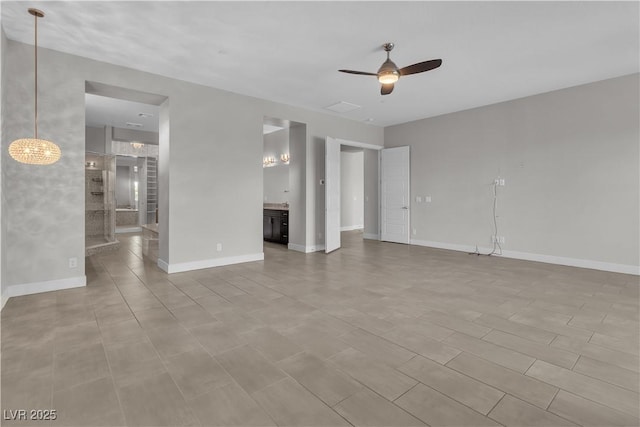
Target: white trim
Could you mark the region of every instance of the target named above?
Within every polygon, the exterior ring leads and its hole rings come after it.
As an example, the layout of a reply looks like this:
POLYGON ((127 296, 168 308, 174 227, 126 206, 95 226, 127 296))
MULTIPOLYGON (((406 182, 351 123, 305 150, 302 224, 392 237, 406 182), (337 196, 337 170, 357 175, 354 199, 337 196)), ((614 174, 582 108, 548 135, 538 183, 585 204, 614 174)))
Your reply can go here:
POLYGON ((369 233, 363 233, 363 238, 365 239, 376 240, 380 240, 380 236, 379 234, 369 233))
POLYGON ((360 230, 364 229, 364 225, 354 225, 350 226, 343 226, 339 229, 342 231, 347 231, 360 230))
POLYGON ((306 246, 295 244, 289 243, 288 245, 288 249, 304 253, 311 253, 320 251, 324 251, 325 247, 325 245, 314 245, 306 246))
POLYGON ((383 149, 385 147, 381 146, 367 143, 357 142, 359 141, 353 141, 337 138, 332 138, 334 139, 341 145, 345 145, 355 147, 368 149, 379 150, 383 149))
POLYGON ((299 252, 306 253, 308 252, 306 247, 303 245, 288 243, 288 249, 291 250, 299 252))
POLYGON ((513 251, 503 251, 502 257, 541 262, 591 269, 635 275, 640 275, 640 266, 629 265, 581 259, 529 253, 513 251))
MULTIPOLYGON (((474 246, 463 245, 446 243, 431 241, 426 241, 414 239, 410 239, 410 244, 415 245, 435 248, 466 252, 474 252, 477 248, 474 246)), ((492 249, 482 248, 478 248, 480 252, 485 253, 490 252, 492 249)))
POLYGON ((209 268, 256 261, 264 261, 264 253, 259 253, 257 254, 252 254, 228 257, 209 259, 204 260, 170 264, 158 258, 158 267, 169 274, 189 271, 209 268))
POLYGON ((169 264, 165 261, 159 258, 158 258, 157 262, 157 266, 162 270, 167 273, 169 272, 169 264))
MULTIPOLYGON (((34 294, 53 291, 75 288, 86 286, 86 276, 77 276, 75 277, 46 281, 12 285, 9 286, 6 291, 7 297, 6 295, 7 300, 12 297, 34 294)), ((5 301, 3 301, 3 305, 4 306, 5 301)), ((3 300, 5 297, 3 294, 3 300)))
MULTIPOLYGON (((640 275, 640 266, 612 263, 590 260, 530 253, 516 251, 504 250, 501 255, 495 254, 495 256, 553 264, 606 271, 634 275, 640 275)), ((409 244, 415 245, 466 252, 474 252, 477 248, 474 246, 445 243, 412 239, 409 244)), ((485 253, 491 252, 492 248, 479 248, 480 252, 485 253)))

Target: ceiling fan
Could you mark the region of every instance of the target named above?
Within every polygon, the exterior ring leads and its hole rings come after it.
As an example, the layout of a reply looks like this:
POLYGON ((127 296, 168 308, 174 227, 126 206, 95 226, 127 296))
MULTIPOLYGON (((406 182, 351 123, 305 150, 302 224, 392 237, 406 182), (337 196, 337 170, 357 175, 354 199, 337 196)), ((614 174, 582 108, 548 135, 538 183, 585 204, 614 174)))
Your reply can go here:
POLYGON ((435 59, 417 63, 403 68, 398 68, 394 62, 389 59, 390 52, 394 47, 394 43, 386 43, 382 46, 387 53, 387 60, 382 64, 377 73, 357 71, 341 69, 340 72, 359 75, 364 75, 377 76, 378 80, 382 85, 381 90, 381 95, 388 95, 393 91, 394 85, 402 75, 403 76, 420 73, 432 70, 439 67, 442 63, 442 59, 435 59))

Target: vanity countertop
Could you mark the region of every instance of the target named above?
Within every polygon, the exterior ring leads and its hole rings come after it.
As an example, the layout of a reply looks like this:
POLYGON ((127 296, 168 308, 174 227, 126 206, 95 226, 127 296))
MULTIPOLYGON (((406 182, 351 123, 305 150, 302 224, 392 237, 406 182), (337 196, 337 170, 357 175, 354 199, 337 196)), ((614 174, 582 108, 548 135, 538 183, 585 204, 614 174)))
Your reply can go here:
POLYGON ((288 211, 289 207, 288 203, 264 203, 263 205, 263 209, 273 210, 277 210, 288 211))

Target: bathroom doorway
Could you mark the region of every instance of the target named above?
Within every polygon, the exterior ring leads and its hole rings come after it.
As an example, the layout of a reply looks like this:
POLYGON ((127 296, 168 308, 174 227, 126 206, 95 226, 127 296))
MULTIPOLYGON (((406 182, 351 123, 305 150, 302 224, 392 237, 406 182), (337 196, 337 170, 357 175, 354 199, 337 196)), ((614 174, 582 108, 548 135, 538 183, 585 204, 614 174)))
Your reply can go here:
POLYGON ((306 210, 304 197, 306 181, 305 171, 306 165, 306 124, 278 118, 265 117, 263 124, 263 238, 265 245, 271 245, 275 248, 291 249, 305 252, 306 246, 305 242, 306 210))
MULTIPOLYGON (((103 197, 104 234, 109 237, 109 242, 117 248, 119 238, 131 238, 139 240, 144 254, 156 262, 159 250, 159 198, 158 177, 160 104, 167 98, 88 82, 85 97, 85 121, 87 159, 94 157, 101 160, 94 162, 105 170, 102 180, 103 194, 86 196, 86 255, 110 249, 95 246, 96 214, 90 210, 90 204, 95 204, 97 197, 103 197)), ((87 166, 86 171, 87 187, 99 178, 87 166)))

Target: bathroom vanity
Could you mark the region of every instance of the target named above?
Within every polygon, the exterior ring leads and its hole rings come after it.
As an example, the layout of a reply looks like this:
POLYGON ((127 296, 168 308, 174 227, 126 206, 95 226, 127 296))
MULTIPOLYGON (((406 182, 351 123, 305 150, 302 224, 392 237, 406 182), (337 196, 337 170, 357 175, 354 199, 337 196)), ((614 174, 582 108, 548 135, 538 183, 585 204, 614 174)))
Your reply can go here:
POLYGON ((288 244, 289 238, 289 234, 288 230, 289 224, 289 209, 288 204, 264 204, 263 215, 263 237, 265 241, 283 244, 288 244))

